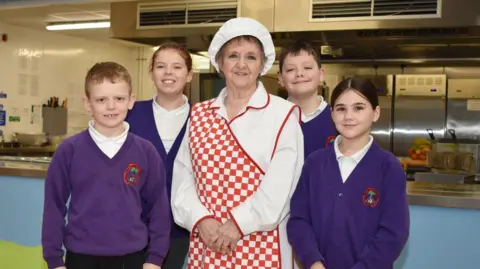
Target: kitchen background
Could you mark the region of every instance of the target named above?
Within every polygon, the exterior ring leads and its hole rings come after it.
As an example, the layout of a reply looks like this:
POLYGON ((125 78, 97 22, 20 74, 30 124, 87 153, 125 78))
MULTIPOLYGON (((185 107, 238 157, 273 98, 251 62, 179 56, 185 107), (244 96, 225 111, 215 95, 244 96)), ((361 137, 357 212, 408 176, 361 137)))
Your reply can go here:
MULTIPOLYGON (((214 97, 224 84, 210 66, 205 52, 213 35, 221 22, 240 15, 253 17, 263 22, 271 31, 279 51, 281 45, 299 38, 308 40, 317 46, 323 59, 326 75, 325 86, 318 91, 328 99, 331 90, 344 75, 369 75, 382 90, 382 118, 374 131, 383 147, 405 156, 412 135, 428 136, 426 130, 429 125, 437 137, 442 138, 449 128, 446 97, 454 91, 448 89, 452 82, 463 94, 457 93, 456 98, 474 99, 476 82, 460 81, 456 79, 480 79, 480 31, 478 25, 478 10, 471 5, 476 2, 469 0, 456 4, 453 0, 403 1, 394 0, 368 1, 302 1, 294 4, 290 1, 256 0, 229 1, 225 0, 199 1, 72 1, 68 4, 58 4, 63 1, 3 1, 4 8, 0 10, 0 32, 5 38, 0 44, 0 90, 7 98, 0 98, 0 129, 3 134, 3 141, 9 142, 15 132, 42 133, 53 120, 69 136, 86 127, 89 117, 84 111, 81 99, 83 95, 83 80, 87 69, 95 62, 113 60, 125 65, 131 73, 137 99, 149 99, 155 92, 148 73, 149 62, 154 46, 170 40, 185 44, 192 52, 197 73, 189 88, 189 95, 193 102, 214 97), (44 118, 42 106, 53 96, 59 98, 59 105, 68 98, 67 119, 59 122, 58 117, 44 118), (45 27, 63 23, 96 22, 110 22, 110 28, 55 31, 47 31, 45 27), (430 113, 417 113, 428 106, 430 113), (410 108, 417 112, 399 112, 410 108), (404 88, 398 81, 408 81, 404 88), (433 79, 435 84, 422 83, 433 79), (439 89, 432 93, 432 86, 439 89), (401 131, 409 128, 409 133, 401 131), (397 88, 402 87, 402 94, 397 88)), ((281 94, 276 77, 276 64, 262 80, 273 94, 281 94)), ((475 129, 454 126, 459 136, 477 136, 475 129)), ((475 100, 469 100, 469 111, 477 111, 475 100)))
MULTIPOLYGON (((303 0, 153 0, 147 1, 113 0, 0 0, 0 133, 0 240, 0 268, 19 269, 44 269, 39 240, 43 199, 43 177, 50 158, 27 159, 19 156, 49 157, 54 153, 55 147, 42 146, 37 143, 19 143, 19 135, 51 133, 63 138, 86 128, 90 117, 85 113, 82 102, 84 78, 88 68, 98 61, 116 61, 127 67, 131 74, 135 93, 140 100, 149 99, 156 93, 147 71, 154 48, 164 42, 175 41, 186 45, 194 58, 195 76, 187 91, 192 103, 215 97, 224 85, 209 63, 206 52, 215 32, 224 21, 239 16, 251 17, 260 21, 271 31, 278 54, 282 45, 297 39, 306 39, 318 49, 326 73, 325 82, 318 90, 327 100, 336 84, 345 76, 359 75, 368 76, 379 87, 381 118, 371 131, 380 146, 410 163, 404 166, 409 182, 417 175, 429 175, 428 181, 459 183, 457 187, 427 186, 416 193, 414 189, 408 189, 412 223, 412 235, 395 268, 409 269, 426 268, 477 268, 478 258, 476 251, 480 238, 477 225, 480 221, 479 208, 480 188, 472 184, 465 186, 467 176, 480 183, 480 5, 478 0, 303 0), (417 138, 429 139, 436 151, 450 151, 452 143, 473 157, 473 164, 463 171, 439 168, 424 158, 413 161, 411 147, 417 138), (50 28, 79 23, 101 23, 107 28, 98 28, 54 31, 50 28), (58 107, 47 106, 52 97, 58 98, 58 107), (435 191, 445 191, 441 195, 435 196, 435 191), (426 130, 431 130, 433 140, 426 130)), ((286 95, 277 83, 278 61, 262 80, 271 94, 286 95)))
MULTIPOLYGON (((148 76, 148 65, 153 49, 149 46, 141 46, 119 42, 107 41, 65 35, 60 33, 29 28, 4 23, 0 21, 0 33, 7 35, 7 41, 0 43, 0 92, 7 98, 0 98, 0 105, 3 109, 0 119, 0 128, 3 132, 4 140, 9 141, 13 132, 30 132, 35 133, 42 132, 42 105, 47 103, 50 97, 58 97, 61 105, 63 100, 68 99, 68 135, 73 134, 86 127, 89 116, 85 114, 82 102, 84 91, 84 79, 86 72, 95 62, 104 61, 116 61, 125 66, 131 73, 135 92, 140 99, 151 98, 154 92, 152 84, 148 76)), ((51 16, 62 16, 61 12, 51 16)), ((65 16, 76 16, 75 12, 65 16)))
MULTIPOLYGON (((326 79, 324 88, 318 91, 328 98, 330 91, 342 77, 355 74, 371 76, 383 90, 382 104, 384 111, 381 122, 375 131, 384 147, 405 156, 408 141, 404 139, 405 133, 394 133, 407 121, 414 127, 435 118, 436 125, 432 127, 437 136, 442 137, 448 128, 446 106, 445 99, 449 82, 462 78, 479 79, 480 33, 477 21, 478 12, 468 3, 475 3, 470 0, 455 5, 453 0, 406 1, 382 0, 373 5, 371 1, 332 1, 326 4, 321 1, 304 1, 295 5, 291 1, 255 0, 229 1, 225 0, 199 1, 73 1, 69 4, 57 4, 63 1, 3 1, 4 9, 0 10, 0 32, 6 39, 0 43, 0 91, 8 97, 0 99, 0 126, 4 141, 10 141, 14 132, 45 132, 41 106, 54 96, 59 98, 59 105, 68 98, 68 121, 55 123, 64 126, 68 136, 86 127, 89 117, 85 114, 81 100, 83 96, 83 80, 87 69, 95 62, 111 60, 120 62, 130 70, 138 99, 149 99, 155 92, 148 73, 149 60, 155 46, 169 40, 184 43, 193 53, 197 72, 188 92, 193 102, 214 97, 223 84, 210 66, 205 52, 212 37, 221 22, 238 15, 254 17, 271 29, 277 47, 300 37, 317 45, 325 63, 326 79), (99 21, 111 23, 110 28, 56 31, 46 31, 45 25, 99 21), (389 110, 395 105, 391 98, 400 95, 413 95, 417 101, 402 102, 403 98, 397 98, 397 110, 435 108, 428 113, 393 113, 389 110), (393 91, 401 77, 411 74, 415 77, 404 77, 408 82, 402 94, 393 91), (432 84, 417 84, 430 78, 436 81, 437 92, 430 92, 432 84), (425 119, 415 118, 417 125, 411 123, 408 115, 425 115, 425 119), (365 20, 373 9, 375 20, 365 20), (388 20, 380 17, 390 11, 388 20), (432 106, 425 105, 426 99, 432 106)), ((262 79, 272 93, 280 94, 276 77, 277 65, 262 79)), ((459 130, 459 135, 476 135, 471 128, 459 130)), ((426 125, 413 132, 427 137, 426 125)), ((464 84, 460 81, 457 87, 475 87, 475 82, 464 84)))

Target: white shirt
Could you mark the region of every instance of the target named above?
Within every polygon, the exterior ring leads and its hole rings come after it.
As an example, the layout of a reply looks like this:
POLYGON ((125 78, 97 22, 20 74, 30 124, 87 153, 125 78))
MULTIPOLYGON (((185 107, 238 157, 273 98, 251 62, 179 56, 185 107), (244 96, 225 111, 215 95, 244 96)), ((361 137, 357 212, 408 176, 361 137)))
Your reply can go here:
POLYGON ((156 101, 156 94, 153 98, 153 109, 155 122, 157 130, 165 148, 166 152, 168 153, 177 137, 187 118, 190 108, 190 106, 188 102, 188 98, 184 95, 183 96, 185 103, 181 106, 175 109, 169 111, 160 106, 156 101))
POLYGON ((360 150, 350 156, 345 156, 340 152, 339 148, 339 144, 341 141, 341 135, 336 137, 334 144, 334 148, 340 171, 343 182, 345 183, 347 179, 352 172, 361 160, 365 155, 372 144, 373 138, 371 135, 369 141, 366 146, 365 146, 360 150))
POLYGON ((126 122, 123 123, 125 129, 123 133, 116 137, 107 137, 98 132, 94 127, 94 122, 92 119, 89 123, 89 127, 88 129, 89 133, 96 144, 102 151, 106 155, 110 158, 113 158, 118 152, 126 140, 129 130, 129 124, 126 122))
MULTIPOLYGON (((236 221, 242 233, 246 235, 258 231, 271 231, 280 225, 281 251, 289 256, 290 262, 285 258, 286 265, 281 268, 291 268, 291 250, 287 240, 285 227, 290 208, 290 199, 295 189, 299 179, 304 160, 303 143, 303 135, 300 127, 298 109, 294 109, 281 130, 286 117, 294 106, 289 102, 276 96, 268 94, 260 82, 257 89, 252 96, 247 106, 253 107, 230 123, 229 127, 243 148, 265 173, 262 178, 262 182, 256 192, 244 202, 231 210, 232 216, 236 221), (279 130, 281 131, 273 158, 272 155, 279 130)), ((171 200, 173 216, 177 224, 191 231, 200 219, 213 214, 200 203, 196 189, 196 183, 193 175, 191 155, 188 145, 189 139, 189 132, 187 131, 176 159, 174 167, 171 200)), ((218 107, 216 111, 221 117, 228 118, 224 102, 226 94, 225 88, 209 107, 218 107)), ((284 257, 282 254, 282 266, 284 257)))
MULTIPOLYGON (((311 114, 305 114, 302 110, 302 122, 305 123, 310 121, 319 115, 324 111, 328 104, 327 103, 321 95, 318 95, 317 97, 319 101, 319 105, 316 110, 310 113, 311 114)), ((291 101, 290 97, 288 100, 291 101)))

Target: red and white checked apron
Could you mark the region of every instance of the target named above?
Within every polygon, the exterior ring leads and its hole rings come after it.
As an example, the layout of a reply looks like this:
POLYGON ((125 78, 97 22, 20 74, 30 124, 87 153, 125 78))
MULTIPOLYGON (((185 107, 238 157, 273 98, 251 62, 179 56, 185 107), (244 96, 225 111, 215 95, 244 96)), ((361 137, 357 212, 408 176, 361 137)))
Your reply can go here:
MULTIPOLYGON (((203 205, 223 224, 229 217, 228 211, 241 203, 254 194, 261 182, 262 171, 245 153, 232 134, 225 119, 216 113, 215 109, 209 108, 211 101, 195 105, 192 109, 190 132, 190 146, 192 157, 192 164, 195 177, 198 196, 203 205)), ((245 236, 238 242, 235 250, 229 255, 222 255, 211 250, 204 245, 198 234, 198 230, 192 231, 190 242, 188 269, 281 269, 279 237, 278 228, 270 232, 256 232, 245 236)))

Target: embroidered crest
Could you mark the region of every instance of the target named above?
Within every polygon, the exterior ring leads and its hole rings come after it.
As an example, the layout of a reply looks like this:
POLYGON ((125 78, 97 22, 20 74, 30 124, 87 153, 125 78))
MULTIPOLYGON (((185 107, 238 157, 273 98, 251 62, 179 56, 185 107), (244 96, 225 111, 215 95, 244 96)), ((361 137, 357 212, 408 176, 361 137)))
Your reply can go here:
POLYGON ((377 192, 374 188, 367 188, 364 193, 362 199, 365 206, 372 207, 372 208, 376 206, 378 204, 379 200, 379 196, 377 192))
POLYGON ((325 146, 326 147, 330 146, 329 145, 329 144, 333 144, 335 140, 336 136, 330 136, 326 139, 325 146))
POLYGON ((140 167, 136 164, 129 164, 129 165, 125 171, 124 172, 124 183, 128 185, 133 186, 137 185, 140 180, 141 172, 141 171, 140 167))

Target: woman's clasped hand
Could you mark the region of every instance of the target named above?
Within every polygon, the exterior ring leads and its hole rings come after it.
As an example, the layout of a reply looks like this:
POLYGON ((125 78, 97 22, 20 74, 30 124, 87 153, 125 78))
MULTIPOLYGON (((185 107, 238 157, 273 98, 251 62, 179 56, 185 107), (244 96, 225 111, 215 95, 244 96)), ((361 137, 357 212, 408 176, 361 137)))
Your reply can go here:
POLYGON ((213 218, 207 218, 199 223, 198 227, 199 235, 205 245, 212 250, 221 254, 224 255, 230 254, 235 248, 238 242, 242 236, 238 230, 233 220, 228 220, 223 224, 217 220, 213 218))

